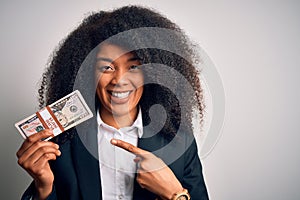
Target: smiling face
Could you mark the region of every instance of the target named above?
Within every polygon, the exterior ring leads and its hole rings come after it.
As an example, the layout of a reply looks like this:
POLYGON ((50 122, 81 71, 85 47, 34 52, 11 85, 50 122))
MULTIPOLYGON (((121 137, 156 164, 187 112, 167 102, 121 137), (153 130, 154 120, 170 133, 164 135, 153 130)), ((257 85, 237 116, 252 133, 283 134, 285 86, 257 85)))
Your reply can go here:
POLYGON ((97 60, 95 68, 98 82, 96 91, 101 104, 100 111, 102 119, 107 118, 111 119, 116 117, 129 116, 133 122, 136 118, 137 112, 137 106, 142 95, 143 91, 143 86, 144 80, 143 73, 140 67, 141 64, 140 61, 134 53, 127 52, 123 49, 115 45, 105 44, 101 46, 96 58, 97 60))

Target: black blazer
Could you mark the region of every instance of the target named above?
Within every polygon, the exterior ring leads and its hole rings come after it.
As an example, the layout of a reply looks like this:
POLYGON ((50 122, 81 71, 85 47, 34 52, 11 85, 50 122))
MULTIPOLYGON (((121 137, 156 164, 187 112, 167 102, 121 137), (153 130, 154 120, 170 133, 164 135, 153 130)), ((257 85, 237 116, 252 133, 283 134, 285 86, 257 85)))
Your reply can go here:
MULTIPOLYGON (((98 152, 96 131, 86 134, 86 127, 83 127, 82 130, 76 131, 84 134, 76 134, 70 139, 60 145, 61 156, 54 161, 49 162, 55 177, 53 190, 48 199, 51 200, 95 200, 102 199, 100 174, 99 167, 99 163, 97 158, 98 152)), ((187 188, 193 200, 207 200, 208 196, 202 173, 202 167, 198 155, 196 143, 193 136, 186 135, 177 137, 170 142, 161 135, 163 134, 157 134, 153 136, 149 135, 144 128, 144 133, 142 138, 138 140, 138 147, 151 152, 155 154, 167 163, 170 168, 184 187, 187 188)), ((157 196, 145 189, 142 189, 135 180, 134 187, 133 199, 142 200, 154 200, 157 196)), ((35 193, 34 183, 32 183, 22 196, 23 200, 29 200, 35 193)))

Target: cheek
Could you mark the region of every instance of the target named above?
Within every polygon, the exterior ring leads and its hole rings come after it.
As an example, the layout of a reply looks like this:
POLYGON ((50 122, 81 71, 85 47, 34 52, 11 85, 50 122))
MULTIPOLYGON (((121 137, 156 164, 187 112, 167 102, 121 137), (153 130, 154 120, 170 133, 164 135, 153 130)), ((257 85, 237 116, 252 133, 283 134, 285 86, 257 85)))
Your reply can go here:
POLYGON ((106 87, 109 83, 110 81, 110 77, 108 75, 104 74, 100 75, 102 76, 98 76, 97 89, 101 89, 106 88, 106 87))
POLYGON ((107 84, 107 82, 105 78, 104 77, 100 77, 102 78, 98 80, 97 85, 96 91, 97 91, 98 98, 101 99, 102 96, 104 92, 105 88, 107 84))
POLYGON ((142 87, 144 86, 142 86, 138 88, 137 91, 137 95, 136 95, 138 99, 138 101, 139 101, 143 93, 144 88, 142 87))
POLYGON ((101 99, 102 95, 101 92, 99 88, 99 87, 98 85, 96 90, 97 96, 101 103, 102 101, 101 102, 102 97, 101 99))
POLYGON ((141 76, 136 80, 138 80, 137 87, 138 89, 137 90, 139 98, 141 98, 142 94, 143 94, 144 86, 144 76, 143 75, 139 75, 141 76))
POLYGON ((140 88, 142 88, 144 84, 144 77, 142 73, 141 74, 137 74, 132 80, 134 80, 134 86, 139 89, 140 88))

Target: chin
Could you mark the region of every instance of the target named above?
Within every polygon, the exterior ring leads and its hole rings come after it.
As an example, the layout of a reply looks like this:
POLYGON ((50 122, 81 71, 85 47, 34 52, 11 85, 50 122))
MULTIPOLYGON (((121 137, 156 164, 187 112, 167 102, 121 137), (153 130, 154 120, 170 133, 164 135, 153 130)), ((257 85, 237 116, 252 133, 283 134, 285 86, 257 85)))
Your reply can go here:
POLYGON ((111 111, 112 114, 119 117, 120 116, 122 116, 130 114, 134 109, 131 109, 127 107, 129 106, 122 107, 124 106, 119 106, 112 108, 111 111))

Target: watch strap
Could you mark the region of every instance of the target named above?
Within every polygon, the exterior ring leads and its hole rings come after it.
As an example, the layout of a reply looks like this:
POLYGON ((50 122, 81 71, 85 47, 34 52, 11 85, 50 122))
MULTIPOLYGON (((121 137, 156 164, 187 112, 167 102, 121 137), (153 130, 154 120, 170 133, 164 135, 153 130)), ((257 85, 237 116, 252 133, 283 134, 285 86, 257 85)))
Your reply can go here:
POLYGON ((183 188, 183 190, 174 194, 171 199, 172 200, 190 200, 190 194, 189 196, 188 190, 183 188))

